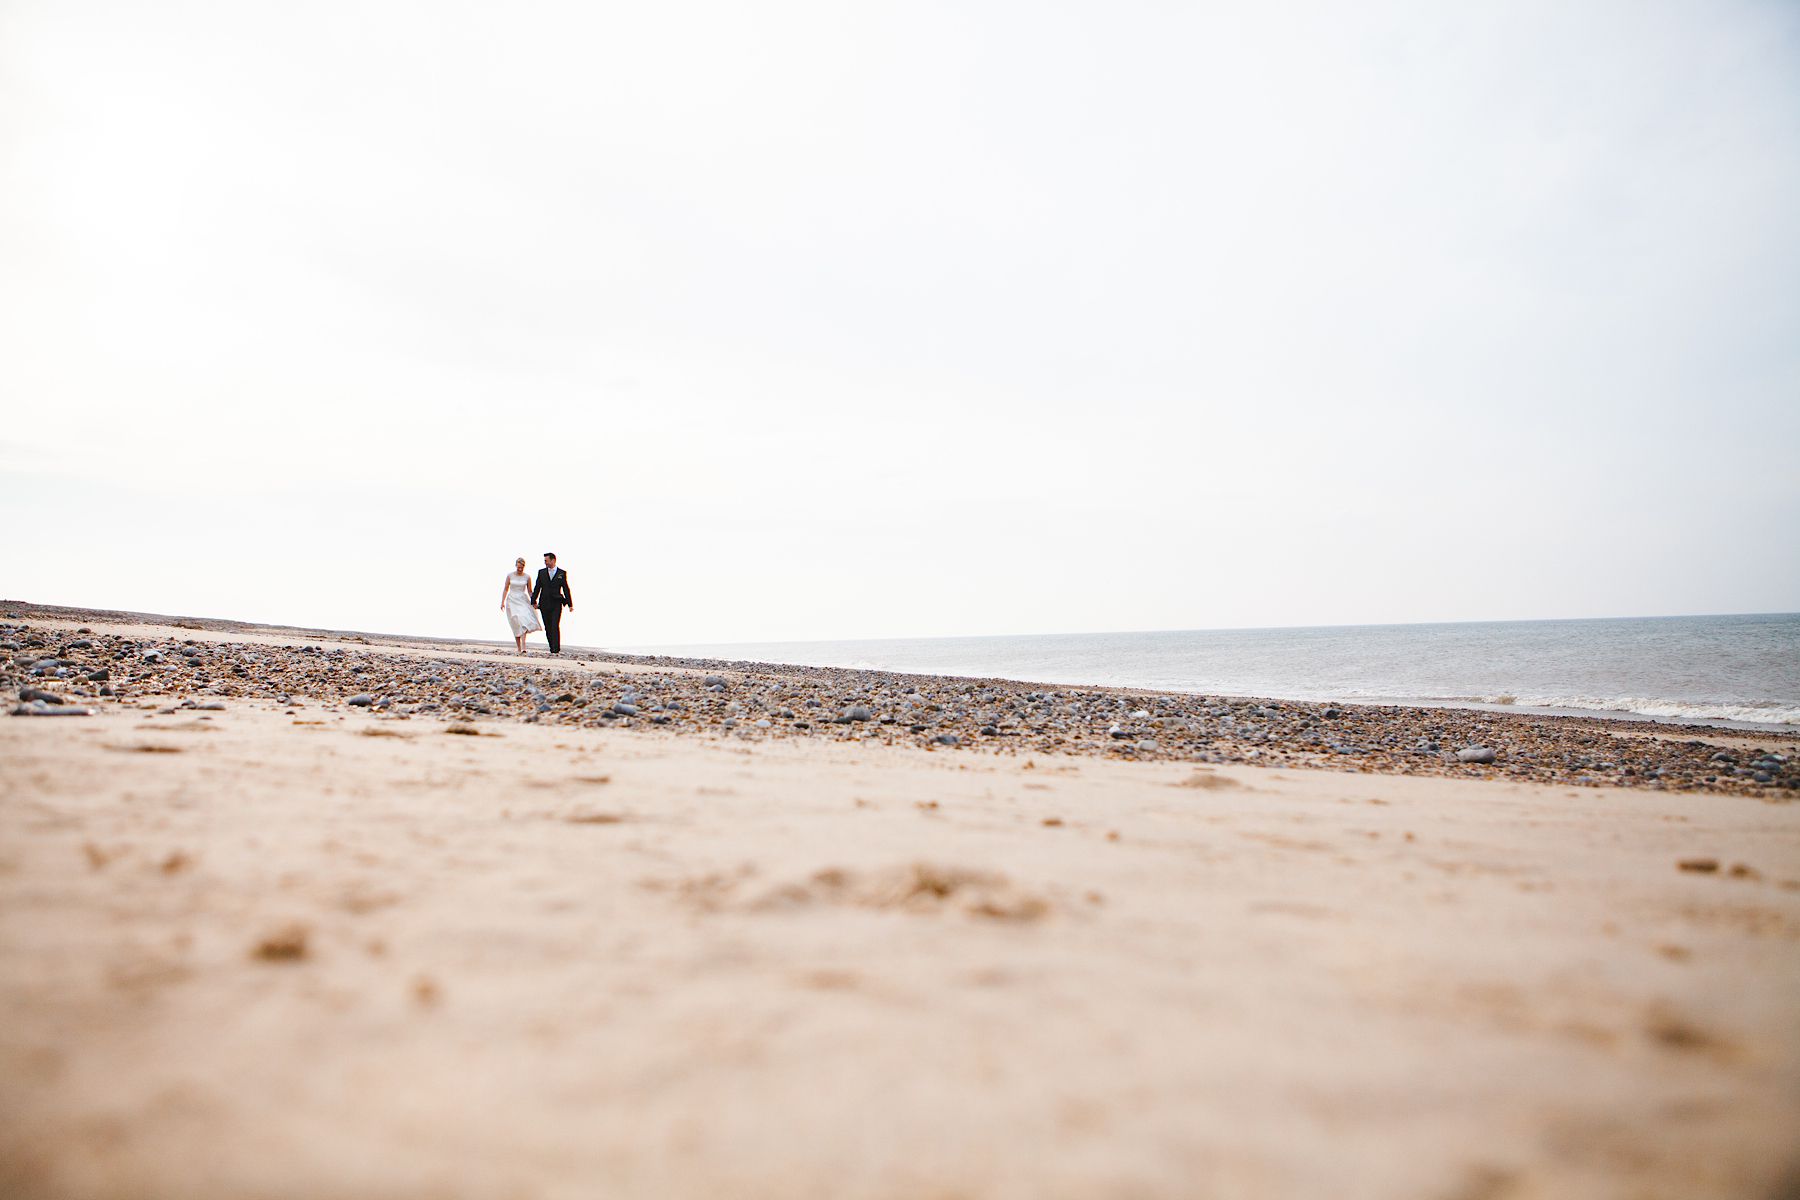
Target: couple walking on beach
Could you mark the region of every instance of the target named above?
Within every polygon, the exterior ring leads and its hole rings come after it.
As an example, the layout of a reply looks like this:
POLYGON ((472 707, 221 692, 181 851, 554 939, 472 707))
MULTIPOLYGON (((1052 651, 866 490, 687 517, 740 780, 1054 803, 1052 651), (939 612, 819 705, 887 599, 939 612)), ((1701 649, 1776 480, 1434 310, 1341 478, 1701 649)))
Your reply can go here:
POLYGON ((563 608, 574 609, 566 572, 557 566, 555 553, 545 552, 544 565, 533 581, 526 574, 526 560, 522 557, 515 560, 515 569, 505 580, 501 608, 508 620, 519 652, 526 653, 526 637, 530 632, 544 631, 551 654, 560 654, 560 621, 563 608))

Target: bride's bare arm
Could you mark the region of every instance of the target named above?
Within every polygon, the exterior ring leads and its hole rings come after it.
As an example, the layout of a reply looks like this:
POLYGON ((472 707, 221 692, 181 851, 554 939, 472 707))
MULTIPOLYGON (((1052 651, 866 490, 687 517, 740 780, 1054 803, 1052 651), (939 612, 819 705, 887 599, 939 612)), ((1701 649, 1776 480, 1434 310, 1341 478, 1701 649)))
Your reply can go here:
POLYGON ((510 589, 510 576, 507 580, 503 580, 503 586, 502 599, 500 607, 501 611, 505 612, 507 596, 510 589))

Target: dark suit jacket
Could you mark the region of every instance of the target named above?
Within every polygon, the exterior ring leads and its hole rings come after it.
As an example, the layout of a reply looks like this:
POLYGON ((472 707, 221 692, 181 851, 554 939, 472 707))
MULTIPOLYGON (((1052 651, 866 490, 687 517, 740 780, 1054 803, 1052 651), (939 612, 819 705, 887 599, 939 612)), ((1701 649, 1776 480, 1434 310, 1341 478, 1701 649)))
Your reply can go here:
POLYGON ((567 574, 562 568, 558 567, 553 580, 548 568, 540 569, 531 592, 532 601, 541 607, 559 608, 566 607, 573 608, 572 593, 569 588, 567 574))

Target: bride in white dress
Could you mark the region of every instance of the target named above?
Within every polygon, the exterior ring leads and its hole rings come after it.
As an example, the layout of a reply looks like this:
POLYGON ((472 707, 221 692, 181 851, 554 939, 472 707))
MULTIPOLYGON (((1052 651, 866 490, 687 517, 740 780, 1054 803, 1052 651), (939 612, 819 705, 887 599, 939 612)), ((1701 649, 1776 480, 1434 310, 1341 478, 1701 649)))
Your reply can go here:
POLYGON ((526 561, 523 557, 516 559, 514 572, 505 578, 501 608, 509 621, 519 653, 526 653, 526 636, 543 628, 532 603, 530 593, 530 580, 526 573, 526 561))

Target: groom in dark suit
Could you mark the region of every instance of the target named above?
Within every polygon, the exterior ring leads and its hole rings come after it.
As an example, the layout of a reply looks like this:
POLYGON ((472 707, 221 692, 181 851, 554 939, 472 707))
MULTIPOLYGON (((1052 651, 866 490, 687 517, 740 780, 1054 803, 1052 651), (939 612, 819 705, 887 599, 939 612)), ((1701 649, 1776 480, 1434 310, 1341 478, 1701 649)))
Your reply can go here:
POLYGON ((566 573, 556 565, 556 555, 547 551, 544 555, 544 567, 538 574, 531 592, 532 603, 540 612, 549 649, 554 654, 560 653, 560 616, 565 605, 572 613, 573 603, 566 573))

